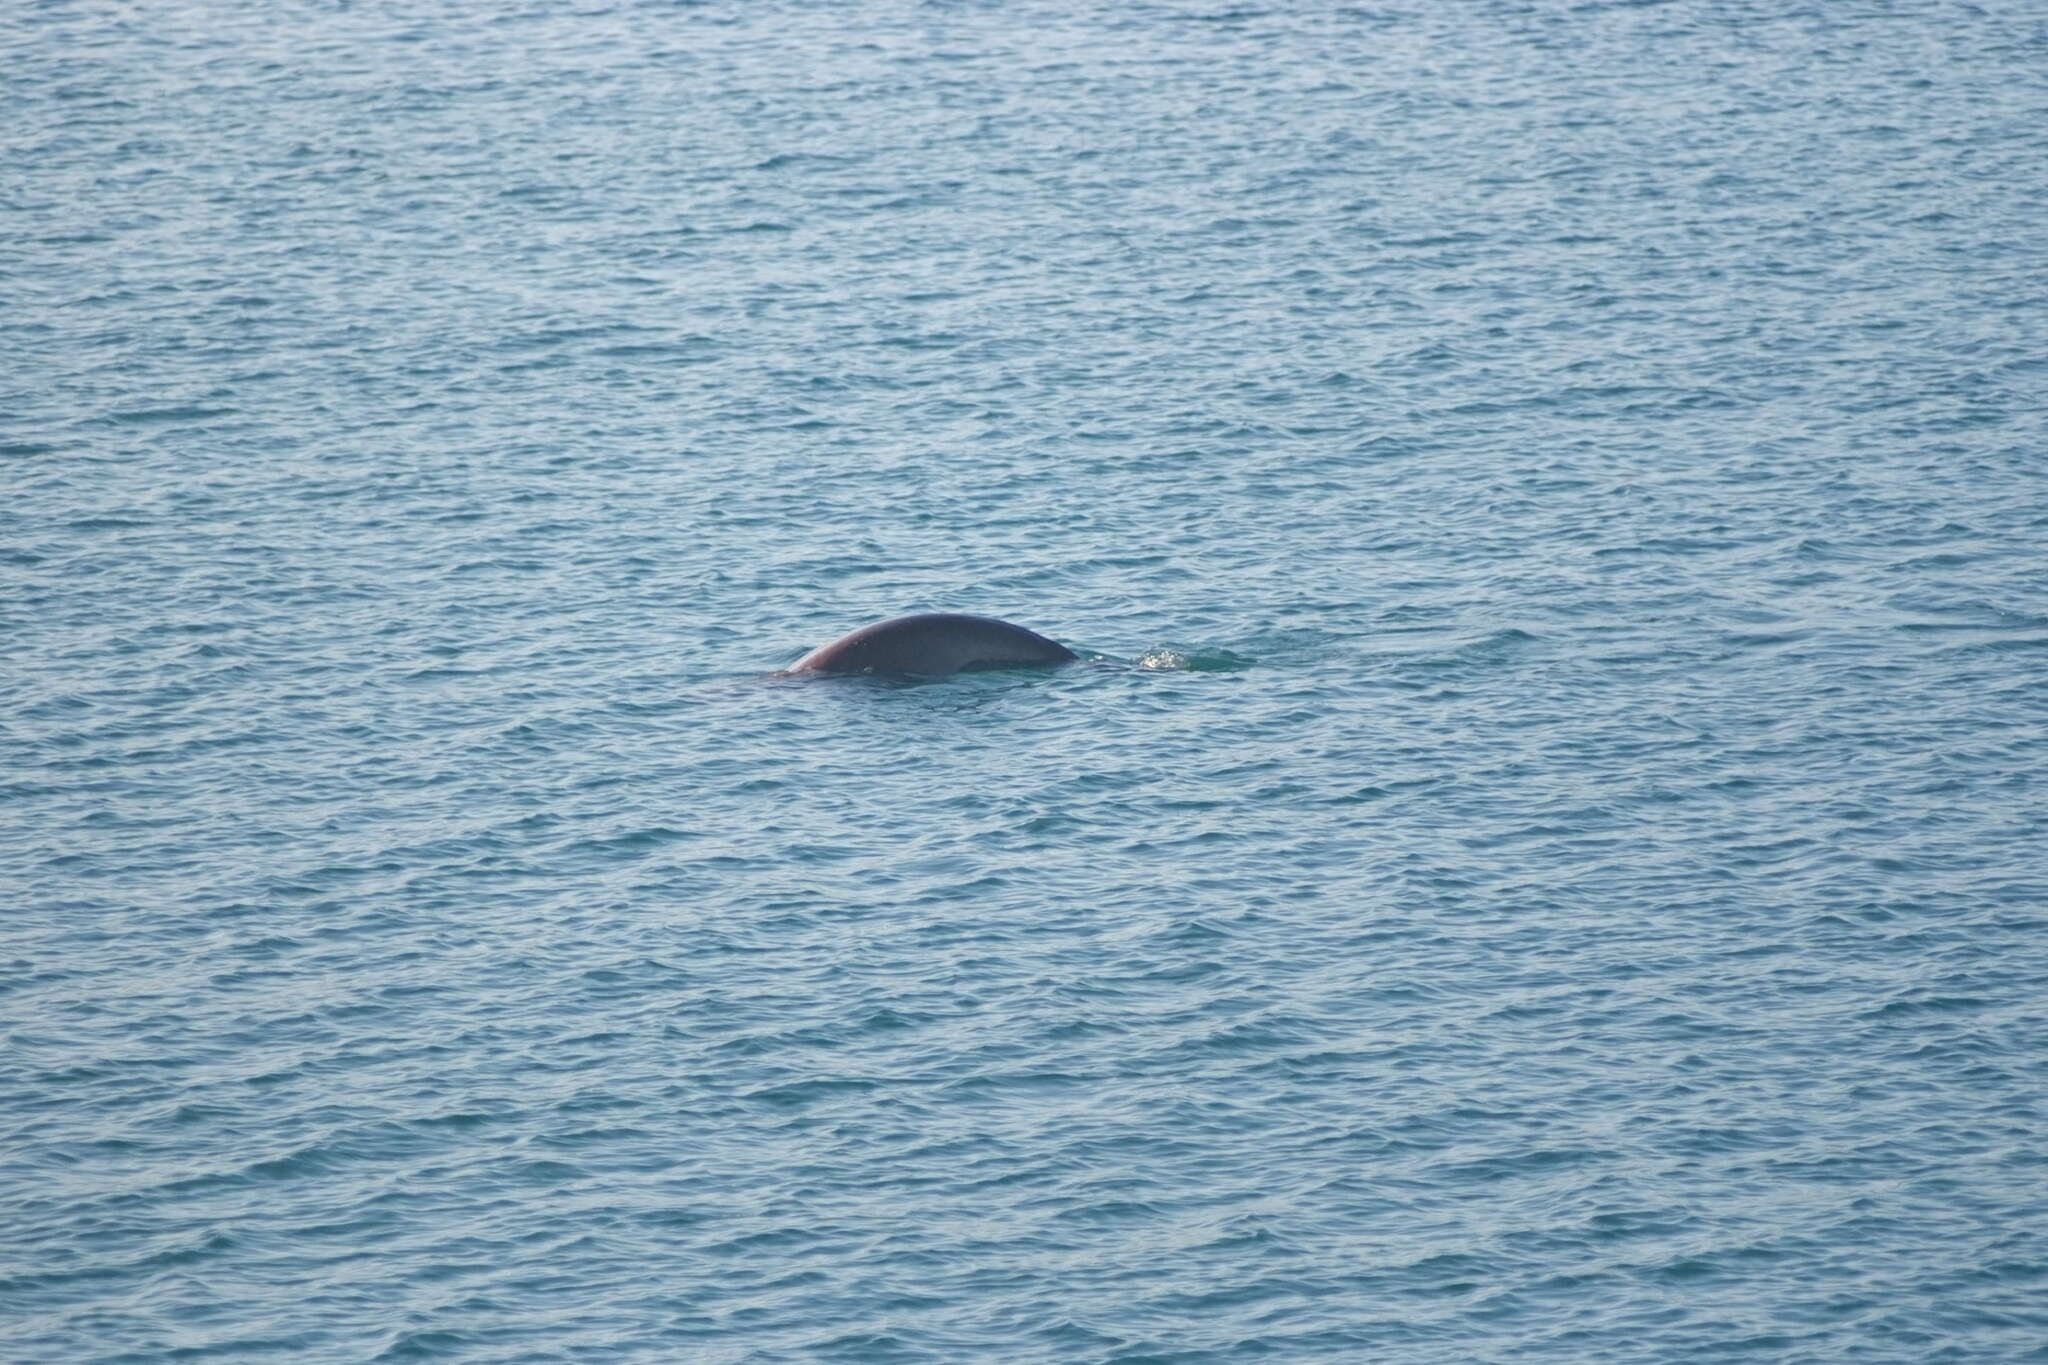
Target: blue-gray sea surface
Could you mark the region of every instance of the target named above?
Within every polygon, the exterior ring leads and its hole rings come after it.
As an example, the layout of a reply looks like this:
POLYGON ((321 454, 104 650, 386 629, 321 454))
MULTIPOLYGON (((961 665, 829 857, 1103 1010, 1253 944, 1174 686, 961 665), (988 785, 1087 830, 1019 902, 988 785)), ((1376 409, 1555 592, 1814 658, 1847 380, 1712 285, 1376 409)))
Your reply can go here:
POLYGON ((0 1348, 8 1361, 578 1362, 2011 1361, 2048 1356, 2048 11, 2025 3, 928 3, 20 2, 0 15, 0 1348), (773 678, 808 646, 911 609, 997 614, 1083 650, 1078 666, 931 680, 773 678))

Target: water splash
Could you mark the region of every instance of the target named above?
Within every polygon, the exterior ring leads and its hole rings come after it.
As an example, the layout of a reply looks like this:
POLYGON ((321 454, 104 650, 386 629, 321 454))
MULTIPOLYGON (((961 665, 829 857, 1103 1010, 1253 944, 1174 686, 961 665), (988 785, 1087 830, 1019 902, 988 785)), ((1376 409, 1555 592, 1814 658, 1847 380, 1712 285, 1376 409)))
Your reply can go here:
POLYGON ((1204 672, 1229 672, 1245 670, 1254 666, 1255 660, 1220 647, 1181 647, 1169 645, 1155 645, 1141 654, 1134 664, 1137 668, 1148 671, 1204 672))

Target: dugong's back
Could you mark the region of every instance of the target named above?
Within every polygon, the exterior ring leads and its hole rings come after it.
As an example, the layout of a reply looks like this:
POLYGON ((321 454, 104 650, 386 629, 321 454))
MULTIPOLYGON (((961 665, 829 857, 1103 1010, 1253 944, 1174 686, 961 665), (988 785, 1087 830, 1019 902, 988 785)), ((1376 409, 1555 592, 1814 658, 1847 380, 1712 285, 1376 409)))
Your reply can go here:
POLYGON ((949 613, 927 613, 901 617, 866 626, 809 653, 788 669, 792 673, 854 673, 867 672, 941 675, 971 669, 1072 662, 1078 656, 1060 644, 1017 625, 987 617, 949 613))

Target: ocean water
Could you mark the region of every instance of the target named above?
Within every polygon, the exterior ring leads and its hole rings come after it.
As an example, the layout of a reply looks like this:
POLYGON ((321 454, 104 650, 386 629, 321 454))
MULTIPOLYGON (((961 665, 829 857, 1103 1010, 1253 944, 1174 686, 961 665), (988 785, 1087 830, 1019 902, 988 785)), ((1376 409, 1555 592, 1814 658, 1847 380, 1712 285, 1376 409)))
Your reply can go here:
POLYGON ((7 1361, 581 1362, 2020 1361, 2048 1356, 2048 11, 2023 3, 907 3, 22 3, 0 11, 0 1350, 7 1361), (911 609, 1014 618, 1087 654, 1076 667, 931 680, 773 678, 810 645, 911 609))

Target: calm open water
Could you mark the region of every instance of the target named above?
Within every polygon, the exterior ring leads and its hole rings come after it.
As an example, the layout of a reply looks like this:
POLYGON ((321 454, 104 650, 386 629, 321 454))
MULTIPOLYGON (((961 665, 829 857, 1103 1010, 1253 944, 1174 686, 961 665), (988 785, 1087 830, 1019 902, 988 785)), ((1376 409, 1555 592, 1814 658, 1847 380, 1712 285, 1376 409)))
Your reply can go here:
POLYGON ((25 1361, 2006 1361, 2048 1357, 2048 11, 2028 3, 828 4, 23 3, 0 30, 0 1356, 25 1361), (913 608, 1006 615, 1091 653, 1083 666, 921 683, 767 678, 814 643, 913 608))

